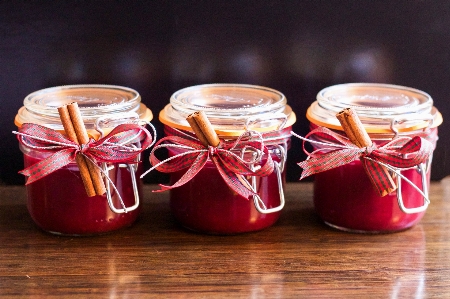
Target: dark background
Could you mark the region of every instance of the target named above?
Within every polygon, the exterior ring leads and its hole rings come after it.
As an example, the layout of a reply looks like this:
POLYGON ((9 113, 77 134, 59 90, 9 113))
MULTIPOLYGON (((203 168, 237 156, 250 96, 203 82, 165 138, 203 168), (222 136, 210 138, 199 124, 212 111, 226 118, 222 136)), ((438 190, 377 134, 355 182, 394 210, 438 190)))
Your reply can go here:
MULTIPOLYGON (((139 91, 145 104, 151 108, 155 115, 168 103, 170 95, 180 88, 205 83, 245 83, 261 85, 277 89, 285 94, 298 117, 294 130, 303 136, 309 129, 304 113, 320 89, 334 84, 352 82, 379 82, 403 85, 420 89, 430 93, 444 117, 444 124, 440 127, 438 147, 435 153, 432 178, 438 180, 450 173, 449 157, 449 124, 445 121, 450 115, 448 100, 450 77, 450 1, 241 1, 0 1, 0 184, 23 184, 24 178, 16 173, 23 167, 21 154, 11 130, 15 130, 13 119, 25 96, 34 91, 48 87, 67 84, 96 83, 128 86, 139 91)), ((288 180, 298 180, 301 171, 295 163, 303 159, 299 140, 295 140, 288 160, 288 180)), ((164 177, 155 173, 145 178, 147 182, 165 181, 164 177)), ((155 118, 160 135, 161 127, 155 118)))

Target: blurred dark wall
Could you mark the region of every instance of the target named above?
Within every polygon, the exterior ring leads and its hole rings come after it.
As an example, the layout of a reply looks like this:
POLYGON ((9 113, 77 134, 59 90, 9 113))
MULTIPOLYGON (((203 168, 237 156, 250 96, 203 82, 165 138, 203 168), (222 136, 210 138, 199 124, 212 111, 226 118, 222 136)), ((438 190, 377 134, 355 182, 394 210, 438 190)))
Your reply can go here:
MULTIPOLYGON (((15 129, 13 119, 25 96, 36 90, 57 85, 85 83, 117 84, 134 88, 140 92, 144 102, 156 115, 169 100, 170 95, 178 89, 196 84, 225 82, 257 84, 278 89, 285 94, 298 117, 294 130, 303 136, 308 130, 305 112, 319 90, 330 85, 349 82, 383 82, 414 87, 430 93, 446 121, 449 116, 448 94, 450 89, 450 1, 410 1, 1 1, 0 7, 0 183, 22 184, 25 179, 16 173, 23 167, 21 154, 11 131, 15 129)), ((450 173, 449 156, 449 124, 445 122, 440 128, 440 140, 435 155, 432 178, 439 179, 450 173)), ((299 141, 294 140, 294 149, 289 153, 288 180, 298 180, 301 171, 295 163, 304 160, 299 141)), ((155 173, 146 178, 147 182, 164 181, 164 177, 155 173)), ((155 120, 159 133, 162 126, 155 120)))

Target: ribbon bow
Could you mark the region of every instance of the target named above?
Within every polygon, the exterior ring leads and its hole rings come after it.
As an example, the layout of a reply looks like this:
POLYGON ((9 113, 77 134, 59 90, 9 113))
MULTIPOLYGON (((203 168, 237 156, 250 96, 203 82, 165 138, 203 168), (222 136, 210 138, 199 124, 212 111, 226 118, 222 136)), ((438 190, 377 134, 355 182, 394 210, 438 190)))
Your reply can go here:
POLYGON ((361 160, 363 167, 379 193, 389 184, 389 179, 381 169, 383 166, 392 170, 401 169, 409 169, 427 161, 433 151, 434 147, 432 143, 418 136, 397 138, 379 147, 374 144, 369 148, 359 148, 355 145, 347 138, 323 127, 318 127, 304 137, 302 137, 292 132, 293 135, 303 140, 303 150, 309 156, 306 160, 297 164, 303 169, 300 180, 310 175, 348 164, 357 159, 361 160), (309 153, 305 148, 305 142, 318 144, 320 148, 309 153))
POLYGON ((28 147, 55 153, 37 163, 19 172, 28 177, 27 185, 48 175, 75 160, 77 153, 81 153, 86 157, 92 161, 116 163, 134 163, 136 156, 149 147, 152 143, 152 137, 148 131, 140 125, 132 124, 122 124, 117 126, 106 136, 96 141, 92 139, 86 144, 80 145, 70 140, 60 133, 54 130, 37 124, 26 123, 21 126, 18 132, 12 132, 18 136, 19 142, 28 147), (141 147, 132 146, 132 143, 141 142, 141 147))
POLYGON ((209 158, 212 161, 224 180, 232 190, 247 199, 257 193, 243 176, 266 176, 272 173, 274 169, 274 164, 267 148, 263 143, 261 135, 252 131, 246 131, 239 138, 232 142, 221 141, 218 147, 205 146, 196 138, 186 134, 185 136, 192 139, 179 136, 171 136, 163 138, 156 143, 150 155, 150 163, 154 166, 146 172, 140 177, 144 176, 149 172, 155 169, 165 173, 173 172, 189 168, 180 179, 171 186, 161 185, 161 190, 154 190, 158 192, 164 191, 181 186, 191 180, 204 166, 209 158), (155 151, 161 148, 170 148, 179 153, 165 160, 161 161, 155 156, 155 151), (257 154, 251 160, 245 160, 234 152, 243 152, 250 151, 257 154), (257 134, 260 138, 257 141, 252 138, 253 134, 257 134), (256 164, 256 168, 252 166, 256 164))

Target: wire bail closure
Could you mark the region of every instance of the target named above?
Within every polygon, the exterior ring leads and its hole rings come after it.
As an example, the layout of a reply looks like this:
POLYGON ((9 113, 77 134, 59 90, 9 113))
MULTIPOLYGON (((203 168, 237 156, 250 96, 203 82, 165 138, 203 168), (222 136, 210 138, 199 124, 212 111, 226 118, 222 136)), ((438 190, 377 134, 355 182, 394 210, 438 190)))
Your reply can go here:
POLYGON ((278 130, 282 129, 286 124, 287 122, 287 117, 285 114, 279 113, 274 113, 274 114, 264 117, 260 116, 256 117, 248 117, 243 128, 247 131, 251 130, 248 128, 253 124, 259 122, 261 122, 273 120, 279 120, 280 122, 277 129, 278 130))
MULTIPOLYGON (((430 202, 428 194, 427 179, 427 175, 430 170, 431 163, 432 159, 432 154, 427 161, 416 166, 416 171, 420 173, 421 177, 422 189, 421 191, 416 185, 411 182, 406 181, 418 192, 422 195, 423 199, 423 205, 419 207, 407 208, 404 203, 402 193, 402 183, 401 185, 402 177, 399 175, 396 176, 397 188, 396 194, 399 207, 404 213, 408 214, 412 214, 424 212, 427 209, 430 202)), ((392 139, 398 138, 399 132, 395 125, 403 123, 412 119, 404 119, 400 120, 395 118, 391 120, 390 128, 394 134, 394 136, 392 139)), ((422 130, 424 131, 428 130, 433 124, 434 118, 430 116, 426 117, 416 118, 413 120, 420 120, 427 121, 428 125, 422 130)), ((391 170, 392 172, 397 173, 396 171, 391 170)))
POLYGON ((426 167, 423 162, 417 166, 416 172, 417 171, 421 174, 422 184, 422 192, 420 192, 423 197, 423 205, 419 207, 411 208, 409 208, 405 207, 403 200, 401 189, 402 189, 401 180, 400 176, 397 176, 397 184, 398 188, 397 193, 397 198, 399 206, 402 211, 407 214, 411 214, 423 212, 427 209, 430 202, 428 195, 428 191, 427 182, 426 176, 429 170, 429 167, 426 167))
POLYGON ((394 135, 393 139, 397 138, 399 135, 400 134, 398 129, 395 126, 395 125, 404 123, 408 121, 415 120, 417 121, 420 120, 428 122, 428 125, 422 129, 425 131, 429 129, 433 126, 434 122, 434 117, 430 115, 427 116, 423 116, 419 118, 412 118, 402 119, 394 118, 390 120, 390 128, 394 135))
MULTIPOLYGON (((132 188, 135 202, 131 207, 126 207, 122 198, 113 185, 113 188, 117 193, 122 208, 117 208, 113 202, 111 186, 112 181, 109 176, 109 172, 114 169, 115 165, 103 162, 101 166, 105 178, 106 195, 108 204, 110 208, 114 213, 119 214, 127 213, 135 210, 139 207, 140 201, 137 181, 136 176, 137 168, 137 164, 140 160, 141 154, 135 158, 135 163, 130 164, 122 163, 118 164, 118 168, 127 168, 131 176, 132 188)), ((104 137, 104 132, 101 127, 101 123, 105 123, 119 121, 122 123, 126 122, 131 123, 137 123, 142 122, 148 125, 152 128, 154 136, 155 137, 148 149, 156 142, 156 130, 150 122, 140 120, 139 115, 133 112, 129 112, 111 116, 112 115, 98 117, 95 122, 95 130, 100 133, 100 138, 104 137)))
MULTIPOLYGON (((287 158, 287 145, 285 141, 282 145, 273 145, 274 149, 272 151, 280 158, 280 162, 274 161, 274 171, 276 172, 279 195, 280 199, 280 203, 278 206, 271 208, 267 208, 261 198, 258 194, 254 195, 253 198, 254 204, 257 211, 263 214, 269 214, 273 213, 278 212, 284 208, 285 201, 282 178, 282 173, 284 169, 287 158)), ((285 125, 287 121, 287 116, 283 114, 276 114, 269 117, 260 118, 248 118, 245 125, 245 130, 248 131, 251 124, 261 121, 280 120, 277 130, 281 130, 285 125)), ((257 177, 252 175, 251 180, 251 186, 254 192, 257 193, 257 177)))

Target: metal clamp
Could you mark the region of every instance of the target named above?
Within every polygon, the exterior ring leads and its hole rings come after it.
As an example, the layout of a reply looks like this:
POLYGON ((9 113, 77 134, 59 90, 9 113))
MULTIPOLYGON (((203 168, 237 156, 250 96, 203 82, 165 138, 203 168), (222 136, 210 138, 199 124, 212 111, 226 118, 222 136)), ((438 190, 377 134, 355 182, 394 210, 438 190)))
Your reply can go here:
MULTIPOLYGON (((397 174, 397 187, 398 185, 397 194, 397 200, 400 208, 404 213, 411 214, 423 212, 426 210, 430 202, 428 196, 427 177, 426 179, 427 172, 425 163, 422 163, 417 166, 417 171, 421 174, 422 182, 422 191, 417 190, 423 197, 423 205, 419 207, 409 208, 405 207, 402 196, 401 187, 401 182, 402 178, 397 174)), ((407 182, 414 187, 418 187, 411 183, 413 182, 407 182)))
POLYGON ((279 113, 275 113, 265 117, 259 117, 261 116, 255 117, 251 117, 247 118, 246 122, 244 127, 246 131, 250 130, 249 127, 251 125, 258 122, 273 120, 280 120, 280 124, 277 129, 278 130, 282 129, 285 125, 287 122, 287 117, 285 114, 279 113))
MULTIPOLYGON (((135 201, 134 205, 130 207, 126 207, 120 195, 119 198, 122 208, 118 209, 114 205, 111 194, 111 188, 109 180, 105 180, 106 194, 108 204, 111 210, 115 213, 120 214, 130 212, 138 208, 140 202, 138 189, 136 177, 137 165, 133 164, 119 164, 118 168, 119 167, 127 168, 131 175, 132 187, 135 201)), ((106 163, 103 163, 104 174, 108 175, 109 171, 114 168, 113 164, 111 167, 107 167, 106 163)))
MULTIPOLYGON (((113 184, 113 187, 116 192, 122 208, 115 207, 113 201, 111 193, 112 193, 111 186, 112 181, 109 177, 109 171, 114 169, 115 165, 109 165, 109 167, 107 163, 102 163, 102 167, 103 173, 106 176, 104 180, 106 189, 106 195, 109 207, 113 212, 118 214, 127 213, 132 211, 138 208, 140 200, 139 197, 138 186, 136 178, 137 166, 136 164, 119 164, 118 167, 121 168, 127 168, 130 173, 132 185, 133 192, 135 201, 131 207, 126 207, 121 196, 113 184)), ((96 119, 95 124, 95 128, 100 134, 100 138, 104 137, 104 132, 101 126, 101 122, 106 123, 117 120, 124 124, 127 119, 129 123, 139 123, 139 117, 136 113, 132 112, 130 113, 121 113, 120 115, 108 116, 103 116, 96 119)), ((139 157, 136 160, 137 163, 139 161, 139 157)))
POLYGON ((99 132, 101 136, 100 137, 100 138, 104 137, 104 132, 102 128, 101 127, 101 123, 107 123, 117 121, 122 124, 123 123, 131 123, 136 124, 140 121, 139 116, 137 113, 133 112, 125 112, 127 113, 122 113, 115 115, 107 115, 98 117, 95 121, 95 130, 99 132))
POLYGON ((253 198, 255 207, 258 211, 259 212, 263 214, 268 214, 276 212, 282 210, 285 204, 285 200, 283 188, 282 175, 281 166, 279 162, 274 161, 275 169, 277 177, 278 187, 280 198, 280 205, 276 207, 268 209, 264 204, 259 195, 255 195, 253 198))
POLYGON ((398 130, 395 126, 395 125, 404 123, 405 122, 413 120, 418 120, 427 121, 428 123, 428 125, 423 129, 424 131, 431 127, 433 125, 434 119, 432 115, 428 115, 428 116, 420 118, 414 119, 415 118, 406 119, 402 119, 400 120, 395 118, 390 121, 390 127, 391 131, 395 134, 393 138, 393 139, 397 138, 399 134, 398 130))

